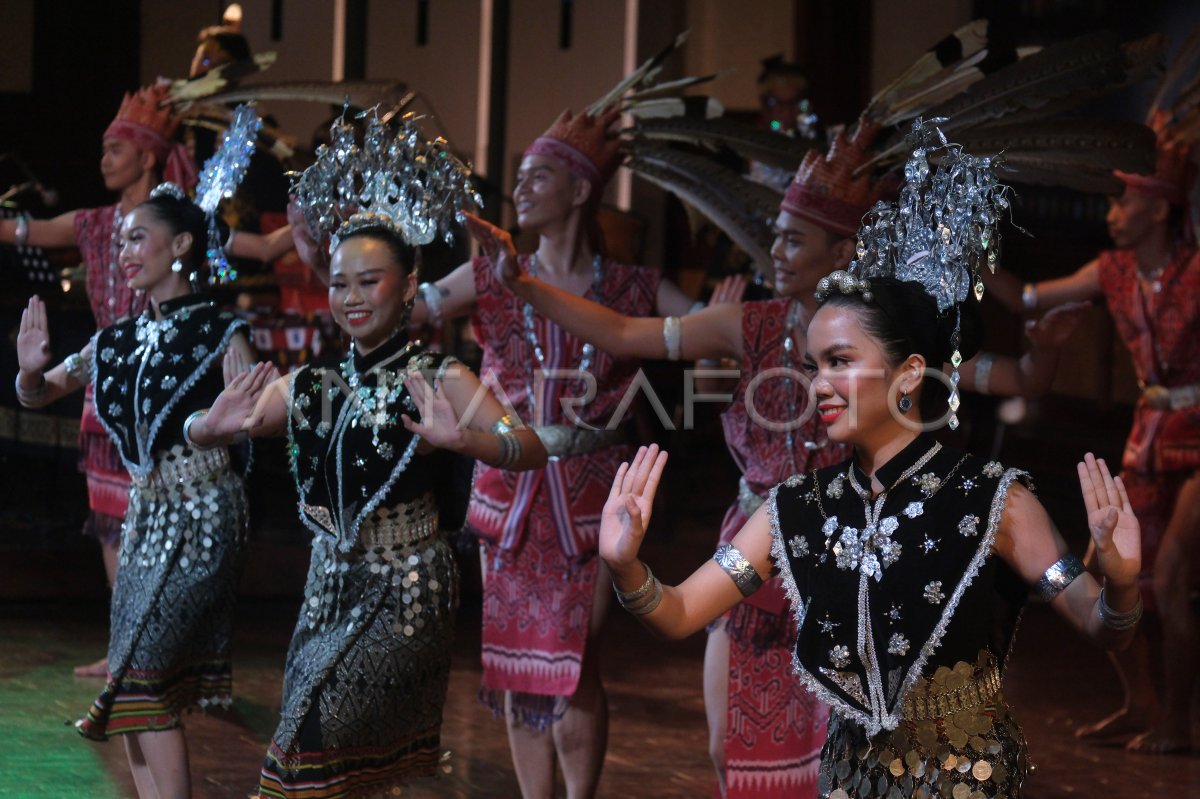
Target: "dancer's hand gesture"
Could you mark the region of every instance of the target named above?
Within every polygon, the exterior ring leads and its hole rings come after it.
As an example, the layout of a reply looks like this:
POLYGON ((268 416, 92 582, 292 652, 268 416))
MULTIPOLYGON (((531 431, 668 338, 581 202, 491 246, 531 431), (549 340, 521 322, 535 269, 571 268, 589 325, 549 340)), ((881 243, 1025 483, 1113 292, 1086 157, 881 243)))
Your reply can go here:
POLYGON ((1038 319, 1026 321, 1025 326, 1026 335, 1035 349, 1056 350, 1062 346, 1075 330, 1092 304, 1088 302, 1072 302, 1056 306, 1038 319))
POLYGON ((615 572, 635 564, 651 516, 655 494, 667 459, 667 453, 654 445, 639 448, 633 462, 622 464, 615 477, 609 497, 603 509, 599 534, 599 554, 615 572))
POLYGON ((1088 453, 1077 468, 1087 514, 1089 531, 1092 537, 1099 567, 1104 577, 1119 585, 1128 586, 1136 582, 1141 567, 1140 527, 1131 507, 1127 493, 1120 477, 1112 477, 1105 462, 1088 453))
POLYGON ((466 213, 466 226, 469 232, 480 245, 482 252, 491 260, 497 279, 506 285, 510 285, 521 275, 517 259, 517 251, 510 235, 502 229, 473 214, 466 213))
POLYGON ((22 313, 17 340, 17 352, 20 371, 36 375, 44 372, 51 359, 47 318, 45 304, 38 296, 34 295, 30 299, 26 308, 22 313))
POLYGON ((224 384, 228 388, 235 378, 239 375, 250 370, 252 366, 247 360, 243 352, 237 347, 232 346, 227 349, 222 361, 222 368, 224 384))
POLYGON ((737 274, 728 276, 720 281, 714 289, 707 305, 711 306, 720 304, 741 302, 748 284, 748 280, 745 274, 737 274))
MULTIPOLYGON (((193 426, 193 438, 202 445, 213 446, 228 442, 240 432, 255 428, 254 411, 263 392, 280 376, 272 363, 260 362, 248 371, 243 370, 236 374, 213 403, 207 414, 193 426)), ((235 359, 232 348, 225 355, 226 360, 235 359)))
POLYGON ((324 283, 328 283, 329 257, 328 250, 322 246, 322 241, 309 227, 306 217, 297 204, 296 197, 291 197, 287 209, 287 218, 290 225, 293 244, 300 259, 314 270, 324 283))
POLYGON ((406 429, 419 436, 426 442, 438 448, 461 452, 465 445, 466 437, 452 405, 446 397, 440 381, 435 378, 431 386, 420 371, 411 371, 406 379, 405 384, 420 416, 420 422, 415 421, 405 413, 400 417, 406 429))

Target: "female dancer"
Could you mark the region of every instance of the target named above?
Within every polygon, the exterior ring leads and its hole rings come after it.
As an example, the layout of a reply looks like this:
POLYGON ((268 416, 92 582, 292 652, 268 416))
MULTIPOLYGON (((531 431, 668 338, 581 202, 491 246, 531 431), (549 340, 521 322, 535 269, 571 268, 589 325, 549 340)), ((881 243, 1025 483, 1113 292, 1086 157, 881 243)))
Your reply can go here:
MULTIPOLYGON (((354 341, 352 353, 338 370, 308 367, 275 381, 264 363, 236 377, 208 413, 191 425, 192 439, 206 445, 226 441, 244 428, 254 436, 287 433, 302 522, 315 534, 305 602, 288 652, 281 719, 265 759, 258 794, 264 797, 335 797, 383 794, 411 775, 433 772, 440 758, 439 734, 449 675, 458 576, 452 551, 440 531, 463 526, 466 490, 454 491, 453 452, 476 458, 498 469, 533 469, 545 464, 546 452, 531 429, 519 428, 471 372, 453 359, 431 353, 406 337, 416 287, 414 238, 413 229, 440 226, 436 207, 463 199, 442 187, 436 166, 403 184, 425 186, 424 205, 354 215, 337 230, 330 272, 329 302, 333 318, 354 341)), ((345 165, 319 161, 300 182, 302 203, 307 179, 334 190, 340 183, 322 176, 345 165)), ((389 151, 381 123, 371 121, 364 150, 389 151)), ((382 168, 401 174, 414 171, 415 160, 382 168)), ((230 372, 240 372, 241 363, 231 354, 230 372)), ((442 174, 461 167, 451 161, 442 174)))
MULTIPOLYGON (((778 299, 713 304, 683 319, 632 318, 558 289, 519 270, 508 234, 472 217, 470 226, 506 286, 540 312, 579 337, 616 356, 671 359, 731 358, 740 365, 740 379, 722 416, 726 443, 742 473, 737 500, 725 515, 719 544, 727 544, 759 507, 772 486, 795 474, 841 462, 849 452, 840 442, 831 442, 809 403, 808 383, 801 373, 806 328, 817 306, 813 293, 820 279, 848 264, 855 250, 854 233, 877 193, 869 174, 854 175, 871 157, 871 127, 859 127, 852 138, 841 133, 826 155, 811 151, 788 188, 775 223, 776 238, 771 250, 778 299)), ((709 722, 710 748, 723 796, 793 796, 813 789, 826 719, 825 706, 789 677, 792 641, 782 580, 775 578, 709 630, 705 657, 705 704, 709 722)), ((1028 329, 1034 349, 1019 361, 982 355, 962 368, 962 387, 1005 394, 1044 392, 1056 366, 1058 349, 1079 320, 1080 309, 1070 307, 1028 329)))
MULTIPOLYGON (((601 549, 622 603, 655 631, 671 637, 689 635, 754 591, 775 565, 781 570, 797 630, 792 661, 800 680, 832 707, 828 737, 821 756, 820 795, 844 799, 869 789, 887 795, 929 795, 931 791, 1017 795, 1025 772, 1024 741, 1000 694, 1000 672, 1026 582, 1034 583, 1059 612, 1088 635, 1112 645, 1127 643, 1141 610, 1136 580, 1138 528, 1121 485, 1089 455, 1079 474, 1105 584, 1104 592, 1071 555, 1018 472, 940 446, 919 432, 921 381, 926 365, 969 358, 977 333, 970 307, 961 304, 972 282, 942 281, 944 262, 959 273, 980 250, 953 253, 914 234, 915 253, 907 253, 905 236, 913 230, 882 220, 873 228, 878 262, 897 257, 903 268, 867 273, 868 261, 822 282, 822 303, 808 328, 807 357, 818 407, 831 439, 854 446, 854 456, 842 464, 793 476, 778 487, 733 539, 678 588, 663 588, 636 556, 666 454, 645 450, 617 475, 602 524, 601 549), (960 286, 961 297, 935 296, 939 286, 960 286)), ((936 231, 930 207, 945 208, 943 169, 975 186, 982 171, 952 148, 931 183, 940 189, 907 190, 902 200, 921 230, 936 231)), ((980 228, 969 216, 946 223, 952 244, 960 245, 980 228)), ((955 198, 971 214, 980 207, 955 198)))
MULTIPOLYGON (((106 188, 120 195, 115 205, 70 211, 48 220, 0 220, 0 243, 53 248, 78 247, 86 270, 86 291, 98 330, 123 319, 136 316, 148 308, 148 297, 143 290, 131 288, 118 263, 122 221, 134 207, 146 201, 161 178, 189 189, 196 181, 195 167, 181 145, 172 142, 179 123, 166 105, 167 86, 157 83, 126 96, 117 114, 104 133, 100 168, 106 188)), ((90 512, 84 532, 100 541, 109 585, 113 585, 117 562, 117 552, 130 489, 129 476, 95 409, 93 385, 87 384, 80 427, 80 463, 87 480, 90 512)), ((229 241, 231 255, 271 261, 292 248, 289 231, 284 229, 265 236, 241 233, 229 241)), ((77 676, 105 676, 107 667, 103 659, 75 669, 77 676)))
POLYGON ((107 685, 77 729, 94 741, 121 734, 140 798, 190 796, 187 748, 180 715, 187 708, 230 703, 232 680, 229 652, 232 609, 246 527, 245 498, 240 477, 231 471, 228 450, 197 451, 187 439, 184 421, 191 411, 208 405, 224 386, 217 359, 228 349, 249 357, 245 323, 193 291, 192 282, 202 271, 207 228, 204 215, 175 184, 163 184, 123 217, 118 261, 130 290, 147 294, 149 307, 139 315, 101 329, 82 351, 43 375, 51 356, 44 303, 34 296, 23 314, 18 340, 18 398, 26 407, 40 407, 89 384, 94 387, 96 416, 113 441, 132 481, 113 591, 107 685))

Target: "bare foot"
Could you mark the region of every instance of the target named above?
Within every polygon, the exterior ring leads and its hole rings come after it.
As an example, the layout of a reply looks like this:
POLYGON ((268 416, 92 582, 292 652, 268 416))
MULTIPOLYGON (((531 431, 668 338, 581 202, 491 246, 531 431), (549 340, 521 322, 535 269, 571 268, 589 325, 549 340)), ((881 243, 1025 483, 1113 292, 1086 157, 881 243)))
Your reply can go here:
POLYGON ((1176 736, 1163 733, 1156 730, 1150 730, 1137 736, 1125 746, 1128 751, 1144 754, 1187 754, 1192 752, 1190 736, 1186 735, 1176 736))
POLYGON ((1137 713, 1125 708, 1121 708, 1098 722, 1081 726, 1074 731, 1077 738, 1092 739, 1098 739, 1137 735, 1146 731, 1150 725, 1148 721, 1141 713, 1137 713))
POLYGON ((77 666, 73 669, 73 674, 78 677, 106 677, 108 672, 107 665, 108 665, 107 658, 101 658, 101 659, 89 664, 77 666))

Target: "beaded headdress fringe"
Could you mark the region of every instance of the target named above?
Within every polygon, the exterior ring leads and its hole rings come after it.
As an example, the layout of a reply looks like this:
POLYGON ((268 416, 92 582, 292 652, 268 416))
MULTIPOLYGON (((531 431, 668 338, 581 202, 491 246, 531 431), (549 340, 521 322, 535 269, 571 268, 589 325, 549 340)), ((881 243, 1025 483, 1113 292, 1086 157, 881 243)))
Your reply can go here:
MULTIPOLYGON (((979 301, 985 292, 980 272, 985 266, 994 273, 999 261, 999 236, 996 223, 1009 206, 1009 188, 997 181, 995 171, 1001 160, 998 156, 976 156, 949 142, 938 125, 943 119, 914 120, 908 142, 911 155, 904 167, 905 182, 896 203, 879 202, 868 214, 858 234, 856 256, 847 270, 835 272, 819 281, 816 296, 822 301, 833 292, 860 294, 868 301, 872 300, 871 279, 886 278, 918 283, 936 303, 939 314, 954 310, 972 295, 979 301)), ((951 429, 957 428, 958 391, 961 336, 960 317, 951 338, 952 385, 949 400, 951 429)))

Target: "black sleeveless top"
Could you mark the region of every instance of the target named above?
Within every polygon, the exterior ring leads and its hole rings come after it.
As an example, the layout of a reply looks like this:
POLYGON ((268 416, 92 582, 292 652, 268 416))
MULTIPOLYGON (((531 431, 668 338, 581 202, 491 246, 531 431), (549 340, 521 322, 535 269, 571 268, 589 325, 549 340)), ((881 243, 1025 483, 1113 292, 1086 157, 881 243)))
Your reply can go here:
POLYGON ((248 324, 228 311, 218 310, 214 303, 202 295, 192 294, 160 303, 161 319, 155 319, 151 309, 98 331, 92 341, 92 377, 97 415, 117 447, 124 464, 133 477, 145 477, 154 469, 154 454, 184 443, 182 425, 189 413, 208 407, 224 388, 220 359, 234 334, 248 330, 248 324))
POLYGON ((456 476, 470 473, 455 467, 455 456, 440 449, 422 457, 415 452, 420 439, 405 428, 401 413, 419 422, 420 416, 403 382, 410 370, 421 370, 430 383, 458 361, 429 351, 399 334, 366 355, 351 354, 338 369, 303 367, 292 377, 288 433, 289 461, 300 498, 300 519, 315 535, 333 538, 339 551, 348 552, 356 547, 361 524, 377 509, 410 502, 432 492, 438 500, 440 525, 444 530, 462 522, 466 510, 443 500, 456 476))
POLYGON ((886 490, 877 497, 870 496, 871 479, 850 461, 793 477, 772 491, 769 508, 773 532, 773 556, 782 573, 798 630, 792 665, 803 681, 839 714, 859 722, 870 736, 899 724, 903 695, 919 677, 962 660, 973 664, 980 650, 987 647, 1005 657, 1024 587, 1005 563, 989 556, 1010 485, 1016 478, 1028 483, 1027 474, 944 447, 923 434, 879 469, 875 475, 886 490))

